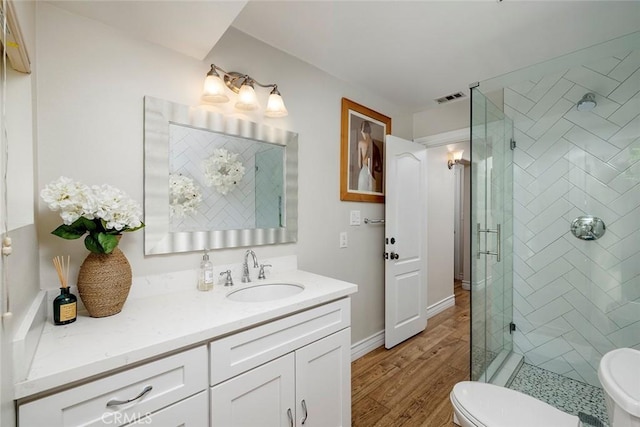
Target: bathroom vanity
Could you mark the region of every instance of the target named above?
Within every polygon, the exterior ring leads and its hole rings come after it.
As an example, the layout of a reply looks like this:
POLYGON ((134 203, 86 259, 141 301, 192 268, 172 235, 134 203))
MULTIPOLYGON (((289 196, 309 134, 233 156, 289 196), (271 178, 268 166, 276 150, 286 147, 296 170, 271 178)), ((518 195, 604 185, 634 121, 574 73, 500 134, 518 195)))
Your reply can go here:
POLYGON ((353 284, 297 270, 272 275, 269 279, 231 288, 216 286, 212 292, 185 291, 129 300, 121 313, 113 317, 97 319, 81 316, 76 323, 61 327, 46 325, 27 378, 15 386, 19 427, 123 425, 131 423, 171 426, 338 426, 349 426, 351 421, 350 348, 350 295, 358 289, 353 284), (230 292, 249 287, 270 284, 275 290, 280 285, 301 285, 305 288, 294 295, 273 293, 275 299, 269 300, 269 292, 243 291, 251 301, 238 301, 227 297, 230 292))

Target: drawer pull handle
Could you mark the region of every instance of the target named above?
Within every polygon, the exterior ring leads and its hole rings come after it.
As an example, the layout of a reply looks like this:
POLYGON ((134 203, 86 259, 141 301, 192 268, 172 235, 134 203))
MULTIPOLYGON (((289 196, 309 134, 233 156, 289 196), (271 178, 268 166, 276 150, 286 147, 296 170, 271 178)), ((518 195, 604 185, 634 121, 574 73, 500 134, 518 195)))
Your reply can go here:
POLYGON ((308 417, 308 414, 306 402, 304 399, 301 401, 301 405, 303 409, 304 413, 304 415, 301 421, 301 424, 304 425, 308 417))
POLYGON ((133 402, 141 398, 152 390, 152 386, 148 384, 142 391, 142 392, 135 397, 131 399, 127 400, 116 400, 114 399, 107 402, 106 406, 109 407, 117 406, 133 402))
POLYGON ((292 427, 294 426, 294 422, 291 409, 290 408, 287 410, 287 414, 289 422, 290 427, 292 427))

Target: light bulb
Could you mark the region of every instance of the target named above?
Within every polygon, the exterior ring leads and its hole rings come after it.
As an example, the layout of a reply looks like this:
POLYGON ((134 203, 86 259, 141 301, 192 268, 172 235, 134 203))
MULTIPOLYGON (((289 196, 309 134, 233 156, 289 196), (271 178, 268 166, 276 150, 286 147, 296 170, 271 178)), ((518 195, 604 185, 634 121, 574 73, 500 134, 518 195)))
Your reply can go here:
POLYGON ((270 117, 284 117, 288 115, 288 112, 285 106, 282 98, 280 94, 274 89, 269 96, 265 112, 265 116, 270 117))
POLYGON ((236 102, 235 107, 241 110, 254 110, 258 108, 257 97, 254 89, 249 83, 244 83, 241 87, 239 91, 238 97, 238 101, 236 102))
POLYGON ((207 75, 204 84, 202 99, 207 102, 216 103, 223 103, 229 101, 229 97, 225 94, 226 88, 224 83, 216 71, 212 67, 211 71, 207 75))

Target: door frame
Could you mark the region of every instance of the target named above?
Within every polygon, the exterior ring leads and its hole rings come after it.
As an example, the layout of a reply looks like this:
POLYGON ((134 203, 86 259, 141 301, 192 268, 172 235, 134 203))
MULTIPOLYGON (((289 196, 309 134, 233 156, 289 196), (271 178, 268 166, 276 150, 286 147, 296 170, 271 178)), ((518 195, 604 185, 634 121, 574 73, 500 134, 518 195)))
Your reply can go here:
MULTIPOLYGON (((465 173, 463 168, 456 168, 456 182, 454 199, 460 204, 459 209, 455 209, 454 228, 457 252, 453 257, 458 257, 461 262, 458 271, 454 271, 454 278, 458 279, 459 275, 462 274, 462 285, 463 289, 470 290, 470 234, 470 218, 468 215, 464 218, 464 225, 461 227, 461 220, 464 214, 464 206, 465 202, 469 207, 470 200, 466 200, 464 188, 468 180, 465 180, 465 173)), ((469 145, 468 149, 470 155, 470 127, 459 129, 438 134, 414 139, 414 142, 419 143, 429 148, 433 148, 448 145, 466 143, 469 145)))

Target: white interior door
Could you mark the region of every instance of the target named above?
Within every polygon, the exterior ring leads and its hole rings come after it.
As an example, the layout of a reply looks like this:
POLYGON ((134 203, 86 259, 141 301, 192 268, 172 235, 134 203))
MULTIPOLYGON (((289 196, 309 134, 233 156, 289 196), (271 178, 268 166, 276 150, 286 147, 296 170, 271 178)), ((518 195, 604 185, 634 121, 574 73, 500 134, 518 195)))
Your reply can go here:
POLYGON ((427 246, 426 213, 427 184, 426 171, 426 148, 419 144, 388 135, 385 142, 385 276, 385 347, 390 348, 425 329, 427 324, 427 265, 426 250, 427 246))

